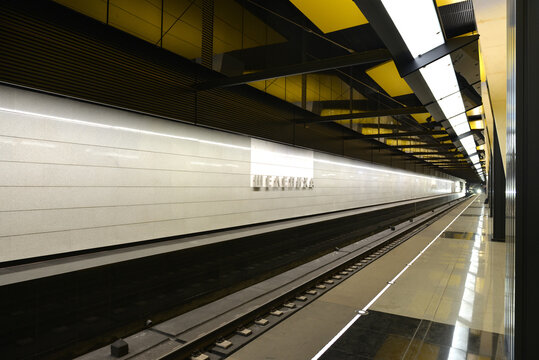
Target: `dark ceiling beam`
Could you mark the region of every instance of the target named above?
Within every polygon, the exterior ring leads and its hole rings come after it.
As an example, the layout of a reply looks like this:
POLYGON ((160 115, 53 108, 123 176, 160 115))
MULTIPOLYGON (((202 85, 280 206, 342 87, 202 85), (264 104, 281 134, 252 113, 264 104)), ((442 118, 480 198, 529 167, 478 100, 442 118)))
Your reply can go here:
POLYGON ((447 156, 439 156, 435 157, 420 157, 421 159, 426 161, 439 160, 447 160, 456 159, 460 159, 459 157, 447 156))
POLYGON ((448 163, 447 164, 441 163, 433 163, 431 164, 446 168, 468 168, 469 170, 469 164, 465 163, 467 164, 448 163))
POLYGON ((391 147, 398 148, 402 148, 400 149, 409 148, 441 148, 445 149, 450 148, 455 146, 452 144, 415 144, 411 145, 396 145, 391 147))
POLYGON ((472 86, 476 84, 470 84, 466 78, 459 73, 457 72, 456 74, 459 87, 463 96, 468 99, 475 105, 474 108, 481 105, 482 103, 482 99, 481 95, 477 93, 476 89, 472 86))
POLYGON ((214 88, 221 88, 234 86, 258 81, 271 79, 294 75, 305 74, 364 64, 375 63, 385 61, 391 59, 391 56, 386 49, 378 49, 358 53, 354 53, 330 58, 283 66, 234 77, 225 77, 194 85, 192 86, 197 90, 206 90, 214 88))
POLYGON ((393 97, 391 98, 407 106, 422 106, 422 104, 414 93, 409 93, 411 94, 407 94, 393 97))
POLYGON ((412 114, 423 113, 427 112, 424 106, 420 106, 416 107, 408 107, 388 109, 358 113, 341 114, 339 115, 323 116, 311 119, 301 119, 300 121, 307 123, 316 123, 329 122, 339 120, 357 119, 366 118, 378 117, 383 116, 388 116, 407 115, 412 114))
MULTIPOLYGON (((407 152, 415 156, 436 156, 440 157, 444 156, 444 157, 448 156, 452 156, 454 157, 460 154, 459 152, 455 151, 443 151, 431 152, 419 151, 417 152, 413 151, 411 152, 407 152)), ((429 158, 425 158, 423 159, 427 159, 429 158)))
POLYGON ((446 166, 442 167, 445 169, 458 170, 472 170, 469 164, 461 166, 446 166))
POLYGON ((469 167, 469 162, 468 162, 464 160, 452 159, 447 159, 451 161, 430 161, 428 162, 435 163, 450 165, 465 165, 469 167))
POLYGON ((480 35, 468 35, 470 36, 465 36, 447 39, 445 43, 429 51, 414 59, 405 62, 395 63, 398 69, 400 74, 403 78, 409 74, 416 71, 425 66, 437 60, 478 40, 480 35))
POLYGON ((269 2, 261 0, 251 0, 247 1, 241 0, 236 0, 236 3, 266 22, 271 27, 277 30, 282 35, 287 38, 296 37, 301 30, 301 28, 296 25, 297 23, 314 32, 317 32, 317 27, 298 9, 291 3, 287 1, 275 1, 269 2), (264 9, 269 9, 269 12, 264 9))
POLYGON ((482 115, 472 115, 468 116, 468 121, 473 121, 482 120, 482 115))
MULTIPOLYGON (((451 140, 451 138, 448 134, 447 136, 440 137, 436 137, 437 140, 440 141, 444 141, 451 140)), ((447 134, 447 131, 445 131, 443 132, 447 134)), ((435 130, 438 131, 440 130, 435 130)))
POLYGON ((363 135, 362 139, 368 139, 389 138, 394 138, 405 137, 414 136, 431 135, 444 134, 447 132, 442 130, 438 130, 436 131, 425 131, 409 132, 391 133, 381 134, 377 134, 363 135))
POLYGON ((356 123, 355 126, 357 126, 361 128, 371 128, 376 129, 380 128, 381 129, 400 130, 404 130, 404 126, 400 124, 389 124, 379 123, 381 124, 375 123, 356 123))
POLYGON ((447 159, 424 159, 431 163, 466 163, 466 160, 463 158, 453 158, 447 159))
MULTIPOLYGON (((355 99, 351 100, 328 100, 312 101, 312 112, 319 114, 324 110, 332 109, 349 110, 349 109, 356 110, 372 111, 379 110, 386 107, 381 105, 380 102, 367 99, 355 99)), ((422 105, 414 94, 409 94, 391 98, 395 100, 395 105, 400 104, 410 107, 422 106, 422 105)), ((341 80, 346 81, 346 78, 341 80)))
POLYGON ((392 52, 397 68, 401 74, 401 64, 409 64, 413 59, 406 44, 402 38, 395 25, 385 8, 382 1, 362 0, 353 0, 369 22, 369 25, 373 27, 376 33, 389 50, 392 52))
POLYGON ((312 101, 313 108, 322 109, 351 109, 349 108, 360 110, 375 110, 379 108, 379 105, 367 99, 355 99, 351 101, 349 100, 328 100, 312 101))
MULTIPOLYGON (((381 109, 381 103, 367 99, 355 99, 351 101, 349 100, 328 100, 312 101, 313 108, 322 109, 348 109, 352 106, 352 109, 373 111, 381 109)), ((422 106, 415 96, 411 96, 403 95, 405 96, 394 97, 392 98, 396 100, 395 105, 398 103, 396 102, 403 103, 407 106, 412 107, 422 106)))

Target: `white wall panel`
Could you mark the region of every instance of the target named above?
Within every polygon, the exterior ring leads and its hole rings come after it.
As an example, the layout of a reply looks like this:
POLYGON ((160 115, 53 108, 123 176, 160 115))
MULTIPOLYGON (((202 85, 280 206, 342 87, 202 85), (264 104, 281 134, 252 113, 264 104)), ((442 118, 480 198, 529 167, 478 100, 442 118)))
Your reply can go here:
POLYGON ((114 245, 288 218, 450 193, 452 182, 394 170, 358 161, 263 141, 71 100, 8 87, 0 87, 0 221, 0 262, 114 245), (254 189, 250 187, 251 174, 265 175, 304 176, 314 178, 314 189, 254 189))

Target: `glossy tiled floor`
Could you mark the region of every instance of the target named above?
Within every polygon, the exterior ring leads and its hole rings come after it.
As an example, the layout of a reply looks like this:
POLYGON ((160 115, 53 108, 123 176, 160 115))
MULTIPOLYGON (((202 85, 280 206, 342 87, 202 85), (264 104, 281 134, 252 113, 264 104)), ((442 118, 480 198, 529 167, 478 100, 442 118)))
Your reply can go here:
POLYGON ((503 335, 472 329, 462 330, 453 325, 443 324, 431 321, 378 312, 370 311, 366 316, 362 316, 321 358, 322 360, 375 359, 468 359, 504 359, 503 352, 503 335))
POLYGON ((502 334, 504 330, 504 286, 505 264, 505 243, 491 242, 488 232, 488 208, 483 208, 483 198, 478 198, 404 274, 400 277, 398 282, 393 286, 373 305, 372 309, 394 314, 402 315, 502 334))
POLYGON ((360 317, 348 330, 321 358, 330 359, 503 359, 503 332, 505 253, 505 244, 489 241, 488 207, 483 206, 483 197, 477 197, 458 206, 432 225, 348 279, 308 306, 231 356, 233 360, 256 359, 310 359, 340 331, 366 304, 438 234, 443 233, 403 275, 370 307, 369 314, 360 317))

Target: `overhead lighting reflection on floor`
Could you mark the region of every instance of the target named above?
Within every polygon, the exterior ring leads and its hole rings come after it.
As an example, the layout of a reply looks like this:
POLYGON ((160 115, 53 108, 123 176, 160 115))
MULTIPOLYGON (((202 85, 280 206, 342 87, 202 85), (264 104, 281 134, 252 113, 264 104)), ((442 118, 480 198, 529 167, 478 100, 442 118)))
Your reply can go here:
MULTIPOLYGON (((462 359, 462 349, 467 349, 468 345, 469 330, 472 328, 474 313, 474 305, 476 298, 476 283, 478 275, 480 252, 482 241, 482 235, 484 210, 484 206, 481 211, 475 232, 476 233, 472 249, 469 260, 469 264, 459 311, 453 334, 451 348, 447 359, 451 360, 462 359)), ((478 195, 481 191, 479 188, 478 195)))

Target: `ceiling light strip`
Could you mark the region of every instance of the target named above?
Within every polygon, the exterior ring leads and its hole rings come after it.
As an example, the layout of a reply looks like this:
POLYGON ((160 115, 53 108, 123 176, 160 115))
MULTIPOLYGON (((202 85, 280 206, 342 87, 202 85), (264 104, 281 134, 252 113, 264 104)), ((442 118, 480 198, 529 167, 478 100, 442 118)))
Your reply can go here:
MULTIPOLYGON (((445 43, 440 23, 432 0, 380 0, 383 4, 411 54, 415 58, 445 43)), ((471 130, 465 113, 466 111, 450 55, 446 55, 441 58, 427 65, 419 70, 446 119, 457 136, 464 134, 471 130)), ((468 136, 460 140, 464 149, 469 156, 476 153, 476 145, 473 136, 468 136)))

